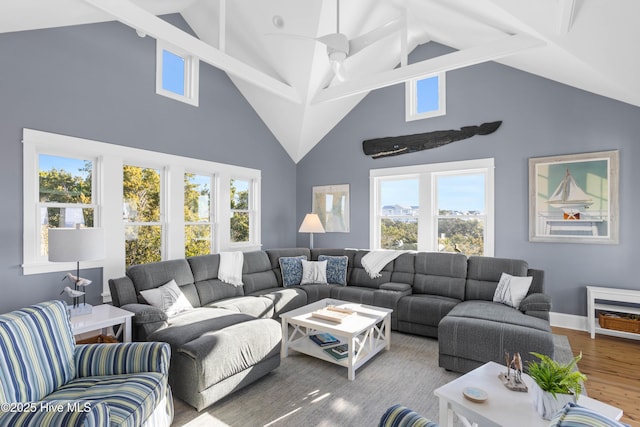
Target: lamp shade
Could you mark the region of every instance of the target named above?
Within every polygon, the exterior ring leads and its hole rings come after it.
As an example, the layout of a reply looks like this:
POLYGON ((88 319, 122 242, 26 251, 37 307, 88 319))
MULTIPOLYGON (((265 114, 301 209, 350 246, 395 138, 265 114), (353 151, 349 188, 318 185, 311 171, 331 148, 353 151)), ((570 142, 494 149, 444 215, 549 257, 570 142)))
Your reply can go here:
POLYGON ((103 259, 105 255, 105 241, 104 230, 101 228, 50 228, 48 232, 48 260, 54 262, 74 262, 103 259))
POLYGON ((318 215, 310 213, 306 215, 299 229, 299 232, 314 233, 325 233, 324 228, 320 220, 318 215))

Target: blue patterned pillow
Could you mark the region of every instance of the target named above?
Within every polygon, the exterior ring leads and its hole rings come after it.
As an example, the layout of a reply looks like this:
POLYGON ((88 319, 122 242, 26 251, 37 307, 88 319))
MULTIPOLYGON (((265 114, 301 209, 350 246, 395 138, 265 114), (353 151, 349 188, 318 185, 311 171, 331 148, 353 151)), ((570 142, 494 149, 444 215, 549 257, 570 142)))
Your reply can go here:
POLYGON ((336 256, 320 255, 318 257, 318 261, 327 261, 327 266, 326 270, 327 282, 331 284, 335 284, 343 286, 346 286, 347 275, 348 257, 346 256, 336 256))
POLYGON ((284 287, 288 287, 300 285, 302 278, 303 271, 302 264, 302 260, 307 260, 307 257, 303 255, 304 256, 290 257, 280 257, 279 261, 282 277, 284 287))

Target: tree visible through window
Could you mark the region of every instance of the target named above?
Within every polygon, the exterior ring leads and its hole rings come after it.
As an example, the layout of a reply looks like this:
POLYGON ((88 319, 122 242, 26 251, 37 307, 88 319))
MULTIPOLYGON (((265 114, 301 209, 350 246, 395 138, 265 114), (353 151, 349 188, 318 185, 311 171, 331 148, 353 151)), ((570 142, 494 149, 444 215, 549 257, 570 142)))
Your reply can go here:
POLYGON ((211 215, 212 211, 211 200, 212 202, 211 185, 212 177, 189 173, 185 173, 184 178, 184 211, 185 233, 185 256, 192 256, 210 254, 212 249, 213 228, 211 215))
POLYGON ((160 171, 155 169, 128 165, 123 165, 123 219, 125 223, 125 259, 126 267, 133 265, 160 261, 162 257, 162 235, 160 189, 160 171))
POLYGON ((40 154, 38 158, 39 162, 39 177, 38 182, 39 186, 40 242, 40 256, 47 256, 48 229, 61 227, 66 228, 73 227, 79 224, 88 227, 94 227, 95 207, 92 196, 93 192, 92 188, 93 162, 88 160, 40 154))
POLYGON ((231 210, 230 229, 230 234, 231 242, 250 242, 250 237, 249 233, 250 227, 250 181, 235 179, 231 179, 230 184, 230 206, 231 210))

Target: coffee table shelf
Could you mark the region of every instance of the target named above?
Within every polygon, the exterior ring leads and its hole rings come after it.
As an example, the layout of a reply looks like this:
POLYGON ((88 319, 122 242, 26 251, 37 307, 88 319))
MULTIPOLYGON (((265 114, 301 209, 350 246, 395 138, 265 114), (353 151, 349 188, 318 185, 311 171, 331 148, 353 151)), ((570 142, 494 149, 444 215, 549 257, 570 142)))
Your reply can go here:
POLYGON ((348 380, 355 380, 355 371, 381 351, 390 348, 390 335, 391 331, 390 322, 391 309, 370 306, 331 299, 324 299, 281 315, 283 334, 281 357, 286 359, 289 349, 348 368, 348 380), (337 359, 326 353, 324 349, 331 346, 322 347, 313 342, 308 336, 323 332, 327 332, 339 339, 341 344, 348 344, 348 355, 343 359, 337 359), (310 316, 314 311, 328 306, 332 305, 353 310, 354 314, 345 319, 342 323, 336 323, 310 316))

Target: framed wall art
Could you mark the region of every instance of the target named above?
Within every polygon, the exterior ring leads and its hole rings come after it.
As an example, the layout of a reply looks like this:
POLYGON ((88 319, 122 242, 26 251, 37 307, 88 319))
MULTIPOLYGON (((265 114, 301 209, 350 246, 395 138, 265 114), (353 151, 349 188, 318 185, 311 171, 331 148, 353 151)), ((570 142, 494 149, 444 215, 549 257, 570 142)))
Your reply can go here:
POLYGON ((312 189, 312 212, 318 215, 326 232, 349 232, 350 223, 349 222, 350 215, 349 200, 349 184, 314 186, 312 189))
POLYGON ((619 152, 609 151, 535 158, 529 158, 529 241, 536 242, 588 243, 618 244, 619 228, 618 190, 619 186, 619 152))

